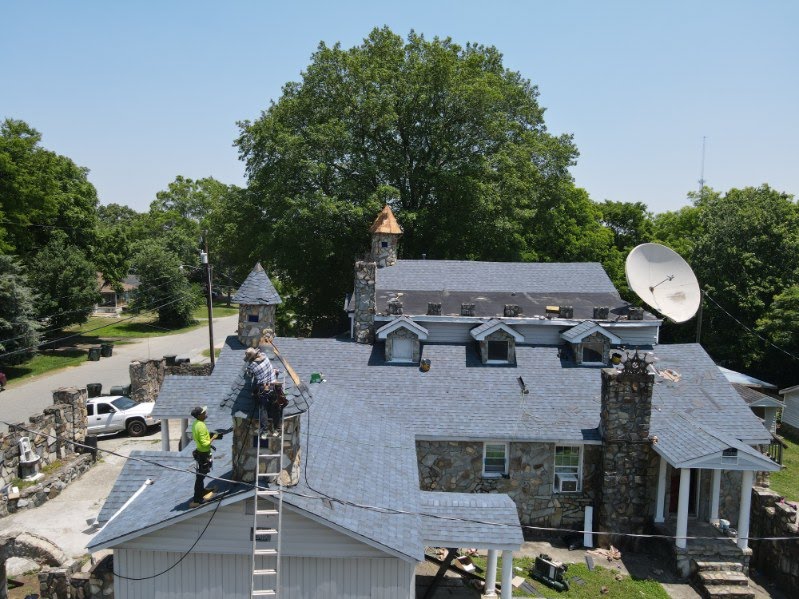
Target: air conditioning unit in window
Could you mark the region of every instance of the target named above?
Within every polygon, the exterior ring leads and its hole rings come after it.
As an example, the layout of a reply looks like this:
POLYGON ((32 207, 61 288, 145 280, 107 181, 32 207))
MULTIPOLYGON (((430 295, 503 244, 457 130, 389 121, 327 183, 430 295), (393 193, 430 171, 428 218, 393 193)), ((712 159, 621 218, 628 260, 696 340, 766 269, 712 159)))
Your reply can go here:
POLYGON ((578 492, 578 477, 574 474, 555 473, 555 487, 557 492, 565 493, 566 492, 578 492))

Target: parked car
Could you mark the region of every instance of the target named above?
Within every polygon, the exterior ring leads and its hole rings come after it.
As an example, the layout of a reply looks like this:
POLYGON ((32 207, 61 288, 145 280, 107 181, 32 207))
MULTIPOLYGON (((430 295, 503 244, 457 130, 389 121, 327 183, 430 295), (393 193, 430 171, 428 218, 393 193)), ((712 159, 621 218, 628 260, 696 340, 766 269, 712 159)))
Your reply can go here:
POLYGON ((103 396, 90 399, 87 402, 88 426, 86 431, 91 435, 108 434, 126 430, 131 437, 142 437, 147 431, 148 427, 156 424, 156 420, 151 415, 155 403, 148 402, 138 403, 126 396, 103 396))

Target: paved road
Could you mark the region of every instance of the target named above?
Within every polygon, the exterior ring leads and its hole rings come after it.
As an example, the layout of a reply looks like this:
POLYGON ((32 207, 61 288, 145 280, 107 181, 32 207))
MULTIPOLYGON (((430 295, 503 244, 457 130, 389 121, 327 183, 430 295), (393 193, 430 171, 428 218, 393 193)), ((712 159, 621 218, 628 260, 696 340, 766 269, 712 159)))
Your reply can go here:
MULTIPOLYGON (((0 394, 0 419, 13 423, 26 422, 29 416, 41 411, 52 403, 52 391, 58 388, 70 386, 82 387, 89 383, 101 383, 106 394, 112 385, 129 385, 129 363, 134 360, 153 359, 172 354, 190 358, 193 363, 209 359, 202 356, 202 351, 208 349, 208 327, 201 327, 190 332, 161 337, 153 337, 115 346, 111 357, 94 362, 89 361, 52 373, 39 376, 17 385, 13 384, 0 394)), ((218 348, 224 341, 225 337, 235 333, 238 315, 214 318, 214 338, 218 348)), ((0 425, 0 431, 6 430, 6 425, 0 425)))

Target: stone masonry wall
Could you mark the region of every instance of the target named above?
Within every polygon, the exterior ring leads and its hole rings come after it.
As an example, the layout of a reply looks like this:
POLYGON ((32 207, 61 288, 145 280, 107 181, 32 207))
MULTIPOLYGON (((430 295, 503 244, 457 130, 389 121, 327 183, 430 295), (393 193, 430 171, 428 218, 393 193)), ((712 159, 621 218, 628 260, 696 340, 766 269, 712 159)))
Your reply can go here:
POLYGON ((399 235, 386 233, 372 233, 372 239, 371 254, 372 258, 380 268, 394 265, 397 260, 397 254, 399 235), (382 247, 383 242, 386 242, 386 247, 382 247))
POLYGON ((412 343, 412 357, 411 362, 416 363, 420 362, 421 348, 421 344, 418 335, 401 326, 387 335, 385 342, 385 357, 386 361, 391 361, 393 358, 393 343, 395 339, 411 339, 412 343))
MULTIPOLYGON (((602 479, 599 519, 600 529, 634 533, 641 533, 645 531, 652 515, 651 489, 656 485, 657 475, 649 435, 652 391, 655 376, 647 371, 646 365, 635 357, 629 357, 622 372, 612 368, 602 369, 602 381, 600 423, 603 440, 602 479)), ((600 539, 600 543, 612 542, 617 545, 620 538, 600 539)))
POLYGON ((243 304, 239 306, 238 338, 241 343, 248 347, 257 347, 261 344, 264 333, 268 328, 275 332, 275 325, 276 305, 249 305, 243 304), (257 322, 250 322, 248 318, 252 315, 257 317, 257 322))
POLYGON ((211 362, 199 364, 183 363, 171 365, 166 365, 164 358, 154 360, 136 361, 130 362, 129 371, 131 383, 130 397, 138 402, 155 402, 166 375, 209 376, 213 369, 211 362))
MULTIPOLYGON (((258 438, 259 426, 258 416, 251 418, 246 414, 238 412, 233 417, 233 479, 251 483, 256 479, 254 474, 257 458, 257 450, 256 443, 258 438)), ((284 440, 282 452, 287 459, 287 463, 283 465, 279 479, 280 484, 284 486, 292 486, 298 484, 299 472, 301 465, 300 430, 300 421, 299 416, 283 418, 284 440)), ((260 442, 269 444, 269 453, 279 453, 279 438, 270 438, 260 442)), ((273 464, 265 464, 269 471, 276 471, 273 464)), ((261 467, 261 472, 267 471, 261 467)))
POLYGON ((795 593, 799 586, 799 532, 796 506, 783 502, 777 493, 763 487, 753 487, 750 532, 750 537, 792 537, 787 541, 749 541, 753 552, 751 564, 787 593, 795 593))
POLYGON ((359 261, 355 264, 354 310, 353 318, 354 322, 353 329, 354 340, 359 343, 370 344, 374 342, 376 302, 376 266, 375 262, 359 261))
POLYGON ((489 492, 506 493, 515 501, 521 524, 554 527, 582 526, 584 519, 584 508, 595 503, 597 491, 597 470, 600 458, 600 447, 596 445, 583 446, 583 492, 558 494, 553 492, 555 443, 509 443, 509 469, 507 477, 493 478, 483 477, 483 442, 437 441, 416 441, 419 470, 420 484, 422 490, 456 492, 489 492))
POLYGON ((508 364, 515 364, 515 339, 509 334, 502 330, 498 330, 486 336, 486 337, 479 342, 481 360, 484 365, 488 360, 488 341, 508 341, 508 364))
POLYGON ((38 574, 41 599, 113 599, 114 595, 113 582, 113 556, 109 555, 87 570, 79 559, 68 566, 55 568, 47 568, 38 574))

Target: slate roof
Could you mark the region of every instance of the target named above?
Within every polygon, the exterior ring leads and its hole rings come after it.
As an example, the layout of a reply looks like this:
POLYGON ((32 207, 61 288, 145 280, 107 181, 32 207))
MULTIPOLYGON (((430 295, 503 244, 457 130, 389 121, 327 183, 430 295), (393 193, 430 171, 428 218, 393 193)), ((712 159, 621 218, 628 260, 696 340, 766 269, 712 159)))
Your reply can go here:
POLYGON ((595 330, 607 338, 613 343, 619 343, 620 339, 613 333, 603 327, 594 321, 587 320, 561 333, 560 337, 569 342, 574 343, 583 339, 593 330, 595 330))
POLYGON ((779 408, 784 407, 783 401, 756 390, 746 385, 733 383, 733 386, 738 393, 750 407, 774 407, 779 408))
POLYGON ((276 305, 283 302, 259 261, 254 267, 231 300, 236 303, 248 305, 276 305))
POLYGON ((719 366, 719 370, 724 374, 728 381, 732 383, 745 385, 750 387, 772 389, 777 389, 776 385, 772 384, 739 372, 719 366))

